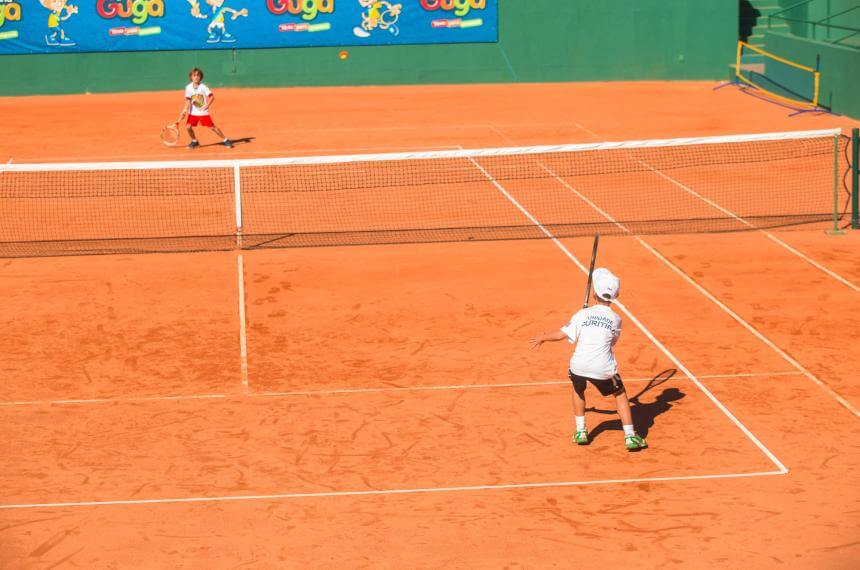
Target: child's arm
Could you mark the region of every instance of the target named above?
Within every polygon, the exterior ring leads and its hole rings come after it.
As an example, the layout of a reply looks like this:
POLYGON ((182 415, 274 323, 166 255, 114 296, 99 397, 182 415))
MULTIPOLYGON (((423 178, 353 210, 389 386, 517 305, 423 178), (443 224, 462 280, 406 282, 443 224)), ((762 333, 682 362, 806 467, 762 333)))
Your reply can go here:
POLYGON ((564 340, 568 338, 567 334, 561 330, 551 332, 543 332, 538 336, 530 340, 532 349, 539 349, 544 342, 552 342, 564 340))
POLYGON ((180 115, 177 121, 177 125, 179 123, 188 115, 190 107, 191 102, 190 99, 186 99, 186 100, 180 115))
POLYGON ((210 109, 213 104, 215 96, 214 93, 210 91, 207 96, 207 109, 210 109))

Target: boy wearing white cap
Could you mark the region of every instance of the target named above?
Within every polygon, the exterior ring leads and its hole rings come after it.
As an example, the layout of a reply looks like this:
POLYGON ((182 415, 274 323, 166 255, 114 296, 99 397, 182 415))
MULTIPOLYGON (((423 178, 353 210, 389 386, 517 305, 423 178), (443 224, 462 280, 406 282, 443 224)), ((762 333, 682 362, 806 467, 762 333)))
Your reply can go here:
POLYGON ((610 305, 620 292, 620 280, 607 269, 598 267, 593 273, 593 305, 577 312, 566 325, 556 332, 542 334, 531 340, 532 348, 539 348, 544 342, 568 339, 569 343, 577 343, 570 361, 569 376, 573 386, 572 396, 576 427, 572 441, 583 446, 589 442, 585 419, 585 389, 588 382, 594 385, 603 396, 615 396, 617 409, 622 422, 626 448, 633 452, 647 447, 646 440, 635 433, 629 403, 612 350, 621 333, 621 317, 612 310, 610 305))

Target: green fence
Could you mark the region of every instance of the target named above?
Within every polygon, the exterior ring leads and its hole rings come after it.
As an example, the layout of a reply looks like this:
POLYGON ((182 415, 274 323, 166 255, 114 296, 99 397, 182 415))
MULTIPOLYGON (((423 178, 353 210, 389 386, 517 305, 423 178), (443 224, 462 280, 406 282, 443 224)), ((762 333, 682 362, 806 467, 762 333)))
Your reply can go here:
POLYGON ((504 0, 500 1, 500 43, 490 44, 350 48, 346 61, 336 57, 341 48, 297 48, 291 49, 10 56, 0 57, 0 95, 102 92, 176 89, 185 83, 187 70, 193 66, 203 67, 212 86, 293 86, 438 83, 549 82, 563 81, 709 79, 723 78, 726 64, 733 60, 738 22, 738 4, 724 0, 504 0))

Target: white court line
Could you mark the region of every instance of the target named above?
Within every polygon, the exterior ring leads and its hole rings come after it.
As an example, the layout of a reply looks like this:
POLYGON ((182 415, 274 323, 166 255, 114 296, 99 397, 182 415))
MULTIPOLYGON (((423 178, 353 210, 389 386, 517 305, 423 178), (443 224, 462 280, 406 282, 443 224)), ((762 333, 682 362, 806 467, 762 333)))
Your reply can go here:
POLYGON ((856 417, 860 417, 860 411, 841 395, 788 354, 713 295, 648 243, 639 236, 635 236, 625 227, 549 169, 542 167, 551 174, 564 186, 606 218, 624 231, 632 235, 640 244, 674 272, 690 284, 760 340, 801 373, 821 388, 856 417))
MULTIPOLYGON (((347 132, 358 131, 362 132, 373 131, 414 131, 416 128, 415 124, 407 126, 403 125, 399 126, 395 125, 389 126, 357 126, 353 127, 291 128, 291 132, 347 132)), ((419 125, 416 127, 424 131, 431 130, 476 129, 485 129, 493 126, 488 124, 457 123, 448 125, 432 124, 427 124, 419 125)), ((560 123, 556 122, 532 123, 514 123, 498 124, 503 127, 511 127, 515 128, 520 127, 536 128, 555 127, 574 127, 575 125, 564 122, 560 123)))
MULTIPOLYGON (((661 177, 712 207, 752 229, 762 233, 777 244, 826 274, 854 290, 860 292, 860 287, 809 257, 764 229, 759 229, 753 224, 713 201, 703 196, 677 180, 644 162, 636 160, 653 173, 661 177)), ((576 126, 600 141, 596 134, 576 122, 576 126)))
POLYGON ((244 277, 244 265, 243 256, 240 252, 237 257, 238 283, 238 305, 239 315, 240 357, 241 379, 244 393, 247 394, 249 390, 247 350, 246 313, 245 300, 244 277))
MULTIPOLYGON (((651 341, 654 345, 670 359, 678 369, 682 371, 748 438, 764 454, 777 466, 781 475, 789 472, 782 462, 741 422, 687 369, 674 354, 667 349, 621 302, 614 302, 636 325, 651 341)), ((554 236, 529 212, 495 179, 473 158, 469 158, 473 163, 504 196, 561 249, 564 254, 587 275, 588 269, 554 236)))
POLYGON ((826 383, 820 379, 756 329, 740 316, 710 293, 654 248, 643 241, 642 244, 669 268, 693 286, 702 294, 723 310, 736 321, 773 350, 781 357, 809 379, 819 386, 840 404, 857 417, 860 418, 860 411, 847 400, 826 383))
POLYGON ((47 405, 82 404, 96 404, 126 402, 141 402, 146 401, 212 399, 227 398, 229 395, 221 394, 206 394, 202 395, 186 395, 164 396, 147 396, 124 398, 101 398, 79 399, 43 400, 22 401, 0 402, 0 406, 14 406, 47 405))
MULTIPOLYGON (((390 388, 351 388, 324 390, 279 392, 264 392, 249 395, 253 397, 316 395, 327 395, 340 394, 417 391, 457 390, 480 389, 507 388, 564 385, 570 384, 570 380, 555 380, 551 381, 542 381, 515 383, 491 384, 480 384, 433 386, 404 387, 390 388)), ((739 378, 777 376, 800 375, 800 372, 790 371, 788 372, 700 375, 699 378, 739 378)), ((652 381, 655 377, 644 377, 640 378, 624 378, 623 383, 636 383, 652 381)), ((682 374, 677 376, 678 380, 688 378, 682 374)))
MULTIPOLYGON (((714 303, 755 336, 773 350, 802 374, 821 387, 840 403, 856 416, 860 417, 860 412, 844 398, 829 386, 810 372, 797 361, 791 357, 751 325, 700 285, 648 243, 638 236, 633 236, 642 246, 656 257, 674 272, 696 288, 702 294, 714 303)), ((556 175, 556 179, 609 220, 625 230, 629 232, 626 228, 556 175)))
POLYGON ((0 509, 64 508, 71 507, 189 503, 237 501, 254 501, 311 498, 368 496, 477 491, 544 488, 652 482, 683 481, 742 478, 764 476, 781 475, 784 471, 766 471, 762 472, 680 476, 581 481, 507 484, 437 487, 357 491, 340 491, 229 496, 122 500, 11 504, 0 504, 0 509))
MULTIPOLYGON (((757 338, 773 350, 802 374, 824 389, 842 405, 856 416, 860 417, 860 412, 837 392, 810 372, 737 314, 691 278, 653 247, 638 236, 633 236, 642 246, 656 257, 674 272, 691 284, 701 293, 732 317, 737 322, 743 326, 757 338)), ((559 177, 555 176, 560 182, 609 220, 629 233, 628 229, 619 223, 559 177)))
POLYGON ((501 131, 493 124, 486 125, 501 137, 511 144, 515 144, 513 140, 501 131))
MULTIPOLYGON (((856 416, 860 417, 860 411, 828 385, 804 367, 723 303, 706 290, 639 236, 634 235, 631 231, 560 177, 545 165, 541 164, 542 168, 551 175, 561 184, 616 226, 636 239, 640 244, 674 272, 691 284, 705 296, 728 314, 737 322, 743 326, 802 374, 823 389, 841 405, 856 416)), ((596 137, 594 133, 577 123, 577 126, 596 137)), ((495 131, 506 138, 513 144, 514 142, 500 131, 495 131)))
MULTIPOLYGON (((106 403, 187 400, 214 399, 271 398, 302 396, 395 392, 488 389, 530 387, 561 385, 568 385, 570 380, 547 380, 528 382, 489 384, 475 384, 399 387, 359 388, 347 388, 319 390, 269 392, 248 392, 240 394, 210 394, 109 398, 42 400, 0 402, 0 406, 57 405, 64 404, 102 404, 106 403)), ((803 375, 797 371, 776 372, 699 375, 699 379, 725 379, 803 375)), ((635 378, 624 378, 624 383, 638 383, 652 381, 654 377, 639 377, 635 378)), ((686 378, 682 373, 671 377, 672 380, 682 380, 686 378)))
POLYGON ((781 357, 805 376, 824 389, 833 398, 856 416, 860 417, 860 412, 844 398, 829 386, 810 372, 797 361, 791 357, 709 292, 702 287, 659 252, 639 236, 633 235, 631 231, 549 169, 542 165, 545 170, 556 178, 561 184, 619 228, 628 233, 646 249, 674 272, 696 288, 701 293, 724 311, 761 341, 773 350, 781 357))

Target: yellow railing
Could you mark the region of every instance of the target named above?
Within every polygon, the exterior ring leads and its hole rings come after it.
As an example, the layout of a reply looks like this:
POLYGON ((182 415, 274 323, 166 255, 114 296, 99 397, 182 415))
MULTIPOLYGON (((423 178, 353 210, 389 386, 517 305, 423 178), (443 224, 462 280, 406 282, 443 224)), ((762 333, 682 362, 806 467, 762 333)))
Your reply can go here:
MULTIPOLYGON (((801 105, 814 107, 818 106, 820 76, 820 72, 815 69, 789 60, 739 40, 737 48, 735 74, 738 80, 746 84, 754 87, 777 99, 796 105, 801 105), (742 62, 742 57, 745 49, 749 51, 763 56, 769 59, 780 63, 812 74, 813 88, 813 95, 810 101, 794 99, 776 93, 746 77, 742 72, 744 68, 742 62)), ((766 77, 766 71, 762 70, 761 75, 766 77)))

